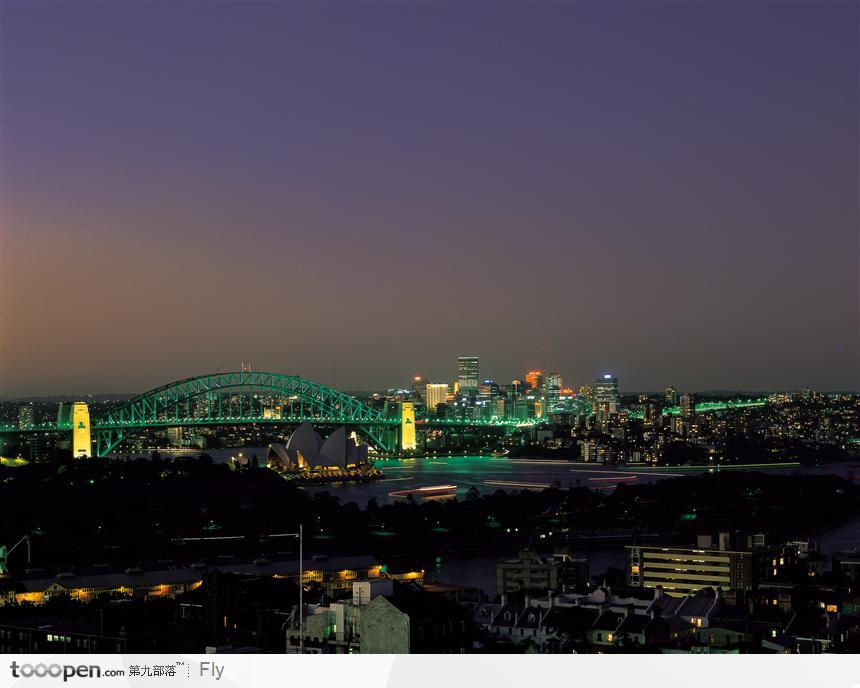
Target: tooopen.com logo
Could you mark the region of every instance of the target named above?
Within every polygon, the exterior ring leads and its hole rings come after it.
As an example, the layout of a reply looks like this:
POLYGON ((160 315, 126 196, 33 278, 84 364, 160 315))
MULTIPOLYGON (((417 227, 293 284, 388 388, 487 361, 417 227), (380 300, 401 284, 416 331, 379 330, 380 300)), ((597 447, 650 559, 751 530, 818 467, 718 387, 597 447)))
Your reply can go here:
POLYGON ((10 666, 13 678, 29 678, 33 677, 42 678, 48 677, 55 678, 62 678, 65 683, 71 678, 96 678, 118 676, 125 676, 125 671, 121 669, 108 669, 103 672, 99 665, 67 665, 38 663, 34 665, 28 663, 20 664, 14 660, 10 666))

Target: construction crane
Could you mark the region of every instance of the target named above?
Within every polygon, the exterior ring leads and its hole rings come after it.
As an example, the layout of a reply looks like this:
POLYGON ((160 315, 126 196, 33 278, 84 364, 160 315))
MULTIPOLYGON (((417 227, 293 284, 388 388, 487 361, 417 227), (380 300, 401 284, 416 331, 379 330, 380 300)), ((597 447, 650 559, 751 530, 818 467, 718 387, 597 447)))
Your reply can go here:
POLYGON ((0 545, 0 575, 7 575, 8 571, 7 560, 9 555, 18 547, 23 543, 26 542, 27 546, 27 563, 30 564, 31 560, 31 540, 29 534, 27 534, 17 541, 15 544, 8 548, 4 545, 0 545))

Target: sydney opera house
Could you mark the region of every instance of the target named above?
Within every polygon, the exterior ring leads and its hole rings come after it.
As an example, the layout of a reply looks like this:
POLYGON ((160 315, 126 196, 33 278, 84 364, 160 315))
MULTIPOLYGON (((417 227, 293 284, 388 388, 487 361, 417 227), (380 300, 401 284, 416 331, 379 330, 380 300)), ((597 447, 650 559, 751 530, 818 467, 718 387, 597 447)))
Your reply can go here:
POLYGON ((307 422, 301 425, 294 431, 286 445, 282 444, 270 444, 267 462, 268 467, 280 472, 317 471, 345 471, 359 470, 363 467, 369 467, 368 458, 368 448, 366 444, 357 444, 354 438, 347 435, 344 427, 338 428, 325 440, 316 432, 311 424, 307 422))

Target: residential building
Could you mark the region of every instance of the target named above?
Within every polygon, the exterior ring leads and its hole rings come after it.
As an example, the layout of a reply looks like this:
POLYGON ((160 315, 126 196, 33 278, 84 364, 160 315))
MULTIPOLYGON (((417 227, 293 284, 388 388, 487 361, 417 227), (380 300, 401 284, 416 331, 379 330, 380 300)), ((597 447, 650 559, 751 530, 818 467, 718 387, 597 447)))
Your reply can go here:
POLYGON ((557 550, 553 555, 541 555, 531 549, 522 549, 517 558, 507 559, 497 563, 496 570, 496 587, 498 595, 519 592, 541 592, 563 590, 573 592, 584 591, 589 577, 587 559, 574 559, 567 551, 557 550))
POLYGON ((441 596, 430 593, 416 584, 399 584, 389 580, 354 583, 352 598, 321 605, 308 607, 300 630, 297 616, 292 616, 287 633, 287 651, 291 653, 302 651, 312 654, 354 654, 464 653, 471 645, 469 610, 441 596))
POLYGON ((672 548, 651 546, 627 546, 628 554, 627 580, 630 585, 654 588, 660 586, 667 591, 683 593, 694 592, 706 587, 719 587, 725 589, 750 589, 753 583, 753 553, 749 551, 740 551, 721 549, 672 548))

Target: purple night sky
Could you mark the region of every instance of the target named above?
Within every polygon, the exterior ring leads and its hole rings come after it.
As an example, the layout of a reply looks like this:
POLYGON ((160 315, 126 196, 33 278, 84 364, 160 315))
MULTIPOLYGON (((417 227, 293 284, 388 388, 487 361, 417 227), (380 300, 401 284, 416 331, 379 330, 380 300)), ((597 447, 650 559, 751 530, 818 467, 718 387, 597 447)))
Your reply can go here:
POLYGON ((481 356, 481 375, 504 383, 541 364, 541 347, 568 384, 585 384, 605 369, 618 374, 623 392, 676 385, 681 389, 857 389, 858 379, 858 6, 855 2, 476 3, 102 2, 2 2, 2 394, 137 392, 183 377, 241 365, 301 375, 329 383, 335 357, 338 387, 354 389, 406 384, 415 373, 440 382, 454 378, 458 353, 481 356))

